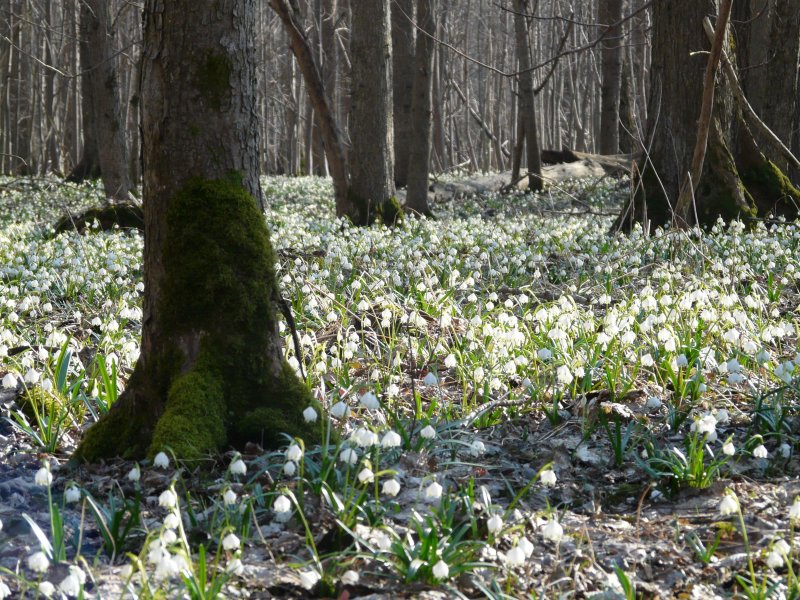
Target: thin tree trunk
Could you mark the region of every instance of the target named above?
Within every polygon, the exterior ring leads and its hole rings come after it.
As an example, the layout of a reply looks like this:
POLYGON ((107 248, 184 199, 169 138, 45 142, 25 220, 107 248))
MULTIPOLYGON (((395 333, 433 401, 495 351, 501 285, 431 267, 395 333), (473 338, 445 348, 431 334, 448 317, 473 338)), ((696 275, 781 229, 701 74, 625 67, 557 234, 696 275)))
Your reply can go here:
POLYGON ((528 190, 537 191, 542 189, 541 162, 534 106, 533 81, 531 70, 530 49, 527 20, 525 15, 529 14, 529 5, 527 0, 514 0, 515 17, 514 15, 516 44, 520 72, 519 79, 520 109, 520 118, 523 124, 526 144, 527 160, 528 190))
POLYGON ((620 100, 622 69, 622 55, 623 43, 621 37, 621 27, 616 25, 622 18, 622 0, 604 0, 599 2, 599 22, 607 27, 602 44, 602 79, 600 125, 600 139, 599 150, 600 154, 615 154, 619 152, 619 138, 620 100))
MULTIPOLYGON (((406 187, 409 170, 409 156, 418 141, 412 132, 412 109, 413 87, 416 75, 415 51, 414 10, 414 0, 391 0, 392 82, 394 141, 394 182, 397 187, 406 187)), ((416 16, 417 24, 421 26, 419 16, 416 16)), ((417 40, 422 35, 418 33, 417 40)))
POLYGON ((434 52, 434 42, 428 34, 434 35, 436 30, 435 16, 436 6, 435 0, 417 0, 417 14, 418 24, 421 30, 417 36, 414 79, 411 116, 411 134, 414 141, 409 155, 406 208, 419 214, 430 215, 431 213, 428 203, 428 186, 432 132, 432 73, 434 52))

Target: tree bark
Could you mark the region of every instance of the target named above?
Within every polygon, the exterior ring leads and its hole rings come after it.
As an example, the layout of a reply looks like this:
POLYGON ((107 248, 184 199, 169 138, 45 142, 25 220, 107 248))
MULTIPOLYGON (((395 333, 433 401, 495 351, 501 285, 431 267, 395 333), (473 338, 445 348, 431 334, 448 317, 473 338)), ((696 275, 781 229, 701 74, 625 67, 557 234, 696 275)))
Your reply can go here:
POLYGON ((623 43, 621 37, 621 28, 618 24, 622 18, 623 0, 603 0, 599 2, 598 18, 601 25, 606 25, 605 36, 602 42, 602 74, 599 153, 611 155, 619 153, 619 140, 620 98, 622 78, 622 55, 623 43))
MULTIPOLYGON (((418 64, 415 59, 416 52, 414 22, 414 0, 392 0, 391 5, 392 81, 394 140, 394 179, 396 187, 405 187, 407 183, 410 155, 417 142, 417 138, 413 134, 412 116, 415 79, 418 73, 418 64)), ((422 26, 420 17, 416 16, 417 25, 422 26)), ((416 36, 418 41, 422 34, 416 36)))
MULTIPOLYGON (((690 165, 697 134, 697 119, 701 112, 706 54, 698 53, 709 50, 710 44, 703 29, 703 17, 716 12, 716 1, 674 0, 654 3, 651 79, 646 140, 652 140, 633 201, 621 214, 614 227, 628 229, 635 223, 648 222, 650 228, 669 225, 673 218, 673 206, 690 165)), ((745 218, 770 214, 795 215, 800 204, 800 195, 777 166, 765 157, 744 120, 728 81, 720 76, 717 82, 704 165, 696 187, 692 207, 687 216, 687 224, 713 225, 720 216, 726 220, 738 217, 745 218)), ((729 60, 735 61, 729 48, 724 51, 729 60)))
POLYGON ((406 201, 406 209, 428 216, 432 215, 428 202, 428 186, 432 137, 432 74, 434 53, 434 40, 430 37, 436 34, 435 12, 436 8, 436 0, 417 0, 417 14, 418 24, 421 30, 417 35, 414 80, 412 98, 411 121, 411 135, 413 142, 409 156, 406 201))
POLYGON ((516 46, 520 73, 519 78, 520 109, 519 114, 523 127, 525 139, 527 160, 528 189, 534 192, 542 189, 541 164, 535 111, 534 106, 533 78, 531 70, 530 48, 527 18, 529 7, 528 0, 514 0, 514 18, 516 46))
POLYGON ((311 399, 307 389, 283 359, 275 305, 278 292, 272 250, 264 217, 258 174, 258 134, 254 40, 255 0, 217 0, 213 2, 147 0, 145 4, 142 82, 145 247, 144 254, 144 310, 141 353, 126 390, 107 415, 88 430, 74 457, 83 461, 118 455, 135 457, 150 456, 168 447, 181 458, 199 458, 228 446, 254 442, 275 445, 281 442, 280 432, 312 438, 310 426, 305 424, 301 412, 311 399))
POLYGON ((351 51, 351 78, 352 102, 350 118, 350 131, 351 145, 349 159, 351 177, 352 219, 355 224, 364 225, 372 223, 382 212, 385 220, 392 222, 397 205, 395 195, 394 176, 392 86, 392 59, 389 0, 375 0, 368 2, 357 2, 352 4, 351 51))

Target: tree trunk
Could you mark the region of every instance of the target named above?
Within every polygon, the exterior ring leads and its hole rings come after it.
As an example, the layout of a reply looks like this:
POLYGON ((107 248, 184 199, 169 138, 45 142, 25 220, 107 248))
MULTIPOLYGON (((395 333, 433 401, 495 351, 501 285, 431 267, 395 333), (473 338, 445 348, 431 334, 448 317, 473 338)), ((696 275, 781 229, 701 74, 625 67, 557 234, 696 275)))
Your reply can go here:
POLYGON ((519 114, 523 127, 526 145, 528 188, 532 192, 542 190, 541 163, 539 149, 538 136, 534 106, 533 79, 531 69, 530 49, 527 18, 529 7, 528 0, 514 0, 514 16, 516 47, 520 73, 519 78, 520 109, 519 114))
POLYGON ((432 77, 434 42, 430 36, 436 33, 435 15, 436 7, 436 0, 417 0, 417 14, 418 24, 421 30, 418 34, 416 44, 415 71, 412 99, 411 122, 411 136, 413 141, 409 157, 406 203, 406 208, 420 214, 431 215, 428 199, 428 185, 432 136, 432 77))
POLYGON ((100 169, 106 198, 127 200, 129 191, 133 188, 130 178, 127 148, 125 138, 125 126, 120 105, 115 53, 111 28, 111 19, 108 0, 82 0, 81 11, 81 23, 86 22, 89 78, 92 86, 93 122, 97 144, 100 169))
POLYGON ((363 225, 370 224, 380 215, 391 224, 396 216, 397 202, 395 198, 394 178, 392 88, 392 62, 389 0, 374 0, 369 2, 357 2, 352 4, 351 51, 351 80, 352 102, 350 120, 351 145, 349 159, 351 179, 350 193, 353 211, 350 215, 354 224, 363 225))
POLYGON ((283 359, 275 303, 278 292, 274 268, 275 259, 264 218, 258 175, 258 135, 254 40, 255 0, 221 0, 199 3, 195 0, 145 1, 142 82, 145 241, 144 262, 145 291, 141 354, 127 388, 110 412, 88 430, 75 455, 83 461, 118 455, 135 457, 150 456, 168 447, 181 458, 198 458, 226 447, 252 441, 274 446, 281 442, 280 432, 313 438, 301 412, 310 401, 310 393, 283 359))
MULTIPOLYGON (((639 168, 642 176, 632 203, 622 213, 613 227, 628 229, 635 223, 648 222, 650 227, 670 225, 673 219, 672 208, 690 165, 697 135, 697 123, 703 96, 703 79, 710 43, 703 29, 703 17, 716 12, 716 3, 710 0, 675 0, 654 3, 651 79, 646 140, 651 141, 647 162, 639 168)), ((687 216, 687 224, 712 225, 720 216, 724 219, 745 218, 771 213, 793 216, 800 201, 800 195, 776 165, 765 158, 744 121, 727 78, 719 76, 717 83, 705 160, 699 181, 693 182, 696 187, 692 205, 687 216)), ((736 62, 728 47, 722 59, 736 62)))
MULTIPOLYGON (((392 81, 394 140, 394 180, 397 187, 407 186, 410 154, 418 141, 412 132, 412 104, 414 96, 413 88, 418 71, 418 64, 415 60, 415 53, 414 8, 414 0, 392 0, 391 7, 392 81)), ((422 26, 421 18, 416 16, 417 25, 422 26)), ((417 40, 423 35, 419 33, 417 40)))
POLYGON ((621 28, 618 24, 622 18, 622 10, 623 0, 604 0, 599 2, 599 12, 598 16, 600 24, 606 26, 605 35, 602 44, 602 75, 599 154, 613 155, 619 152, 619 141, 620 97, 622 77, 622 55, 623 43, 621 37, 621 28))

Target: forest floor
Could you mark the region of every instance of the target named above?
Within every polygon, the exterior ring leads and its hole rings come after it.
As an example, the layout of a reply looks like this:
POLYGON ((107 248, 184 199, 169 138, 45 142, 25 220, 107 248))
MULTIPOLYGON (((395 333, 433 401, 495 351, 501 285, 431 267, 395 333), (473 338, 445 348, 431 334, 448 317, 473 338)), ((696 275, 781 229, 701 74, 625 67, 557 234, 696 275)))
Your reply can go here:
MULTIPOLYGON (((798 545, 793 533, 800 516, 797 444, 800 231, 794 223, 717 226, 711 231, 609 234, 608 229, 627 191, 617 180, 567 182, 538 196, 487 194, 436 201, 436 220, 410 220, 398 228, 352 229, 333 219, 330 186, 320 179, 265 179, 264 184, 283 288, 295 311, 307 381, 326 409, 328 426, 340 433, 339 442, 266 451, 255 446, 192 464, 117 461, 71 469, 65 464, 82 430, 116 398, 136 358, 141 320, 141 235, 133 230, 52 235, 52 225, 64 212, 97 202, 97 190, 48 180, 0 180, 0 412, 0 596, 42 597, 48 593, 100 598, 216 597, 266 598, 797 598, 798 545), (33 414, 22 411, 25 397, 45 398, 33 414)), ((289 362, 299 366, 286 329, 289 362)))

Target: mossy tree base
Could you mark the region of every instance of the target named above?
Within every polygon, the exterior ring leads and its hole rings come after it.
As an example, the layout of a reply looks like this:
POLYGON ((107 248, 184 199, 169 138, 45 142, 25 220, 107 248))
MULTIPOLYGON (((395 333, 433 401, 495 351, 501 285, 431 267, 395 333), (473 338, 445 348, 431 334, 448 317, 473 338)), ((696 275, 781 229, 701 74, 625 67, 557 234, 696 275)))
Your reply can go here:
POLYGON ((309 391, 283 359, 274 304, 277 293, 273 253, 264 219, 255 199, 242 187, 240 175, 221 180, 192 180, 168 202, 166 221, 169 234, 164 243, 163 274, 150 334, 156 341, 148 353, 145 347, 127 388, 111 411, 88 430, 74 457, 85 462, 115 456, 138 458, 169 448, 181 459, 196 459, 223 449, 229 445, 240 446, 249 441, 273 447, 283 441, 282 433, 303 438, 309 445, 320 441, 320 425, 306 423, 301 412, 312 403, 309 391))

